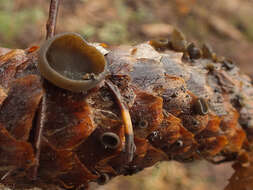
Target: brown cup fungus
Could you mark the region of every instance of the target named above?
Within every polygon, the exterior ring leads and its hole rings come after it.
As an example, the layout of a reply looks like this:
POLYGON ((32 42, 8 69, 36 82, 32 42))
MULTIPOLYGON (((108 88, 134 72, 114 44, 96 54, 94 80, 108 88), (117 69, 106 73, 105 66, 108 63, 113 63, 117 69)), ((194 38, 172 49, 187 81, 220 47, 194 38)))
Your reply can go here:
POLYGON ((72 91, 76 92, 85 91, 95 87, 100 82, 105 78, 106 72, 106 61, 102 53, 92 46, 87 43, 79 34, 73 33, 62 33, 64 34, 59 34, 48 40, 41 47, 39 52, 39 56, 38 67, 43 77, 58 87, 72 91))
POLYGON ((118 148, 120 144, 120 139, 118 135, 112 132, 106 132, 102 134, 100 138, 101 142, 104 146, 109 148, 114 149, 118 148))

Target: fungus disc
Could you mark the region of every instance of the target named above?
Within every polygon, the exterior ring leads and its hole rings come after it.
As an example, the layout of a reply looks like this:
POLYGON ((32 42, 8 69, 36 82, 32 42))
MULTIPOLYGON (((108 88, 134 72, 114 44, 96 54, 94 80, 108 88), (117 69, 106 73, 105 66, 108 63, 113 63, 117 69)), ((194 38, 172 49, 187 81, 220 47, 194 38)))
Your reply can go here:
POLYGON ((40 49, 39 54, 39 58, 38 67, 43 77, 58 87, 72 91, 76 92, 85 91, 95 87, 98 83, 104 79, 107 71, 106 67, 107 67, 106 61, 102 53, 92 46, 87 43, 79 34, 73 33, 64 33, 55 36, 44 43, 40 49))

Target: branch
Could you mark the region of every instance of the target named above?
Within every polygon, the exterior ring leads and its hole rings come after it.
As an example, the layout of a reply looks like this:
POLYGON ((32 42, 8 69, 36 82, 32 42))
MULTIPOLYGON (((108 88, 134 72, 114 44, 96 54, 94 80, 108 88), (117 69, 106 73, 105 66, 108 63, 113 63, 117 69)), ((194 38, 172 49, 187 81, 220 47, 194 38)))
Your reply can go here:
MULTIPOLYGON (((218 56, 206 45, 200 49, 192 43, 188 46, 183 36, 179 31, 175 31, 170 40, 146 42, 132 47, 128 46, 109 48, 106 57, 109 72, 106 78, 110 79, 111 85, 101 83, 99 87, 88 94, 84 92, 76 93, 62 89, 46 81, 42 87, 41 80, 41 75, 35 64, 38 58, 36 53, 14 50, 0 57, 0 71, 5 74, 0 76, 0 98, 1 102, 0 117, 0 153, 1 157, 0 162, 0 177, 4 176, 2 183, 8 185, 15 184, 16 188, 30 186, 42 186, 46 184, 54 184, 68 189, 88 187, 89 182, 94 181, 101 184, 118 175, 131 175, 160 161, 166 161, 175 160, 183 163, 203 159, 207 160, 213 163, 221 163, 225 161, 236 161, 245 166, 251 161, 248 156, 253 142, 253 88, 250 78, 240 72, 239 68, 229 60, 218 56), (31 140, 34 135, 34 121, 41 118, 35 117, 43 92, 48 96, 44 103, 47 107, 43 114, 44 127, 41 142, 40 162, 37 181, 32 181, 27 174, 31 167, 35 164, 34 145, 31 140), (131 121, 133 128, 135 149, 132 162, 126 162, 126 130, 124 126, 131 121), (101 139, 105 133, 113 134, 113 138, 105 139, 110 142, 119 139, 115 147, 105 146, 101 139), (126 120, 122 117, 124 109, 118 109, 121 101, 129 112, 126 120), (14 168, 18 168, 14 172, 10 172, 14 168)), ((96 45, 99 50, 104 48, 100 46, 96 45)))
POLYGON ((51 0, 49 11, 49 16, 46 26, 47 33, 46 35, 46 39, 48 39, 54 36, 56 28, 57 18, 58 12, 60 1, 61 0, 51 0))

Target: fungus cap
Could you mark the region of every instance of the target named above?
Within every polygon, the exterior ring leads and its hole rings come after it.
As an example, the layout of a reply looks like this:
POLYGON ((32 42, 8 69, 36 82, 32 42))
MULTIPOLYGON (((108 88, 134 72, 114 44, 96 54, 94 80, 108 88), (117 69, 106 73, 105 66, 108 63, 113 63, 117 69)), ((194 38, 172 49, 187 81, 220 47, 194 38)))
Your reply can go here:
POLYGON ((63 33, 54 36, 45 42, 42 46, 39 51, 39 56, 38 67, 43 77, 58 87, 72 91, 76 92, 85 91, 95 87, 100 82, 104 79, 107 72, 107 64, 103 54, 93 46, 89 45, 82 37, 81 35, 74 33, 63 33))

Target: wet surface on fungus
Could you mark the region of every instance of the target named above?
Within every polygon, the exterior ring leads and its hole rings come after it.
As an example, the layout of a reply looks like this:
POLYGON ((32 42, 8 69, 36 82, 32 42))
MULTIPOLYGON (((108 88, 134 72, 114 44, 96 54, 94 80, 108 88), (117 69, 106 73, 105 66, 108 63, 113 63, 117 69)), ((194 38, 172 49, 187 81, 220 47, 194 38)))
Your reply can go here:
POLYGON ((94 88, 104 79, 107 72, 107 64, 103 54, 98 50, 100 46, 95 47, 91 45, 79 34, 71 32, 66 32, 55 35, 45 41, 40 48, 38 52, 38 67, 42 76, 51 83, 61 88, 71 91, 76 92, 87 91, 94 88))

